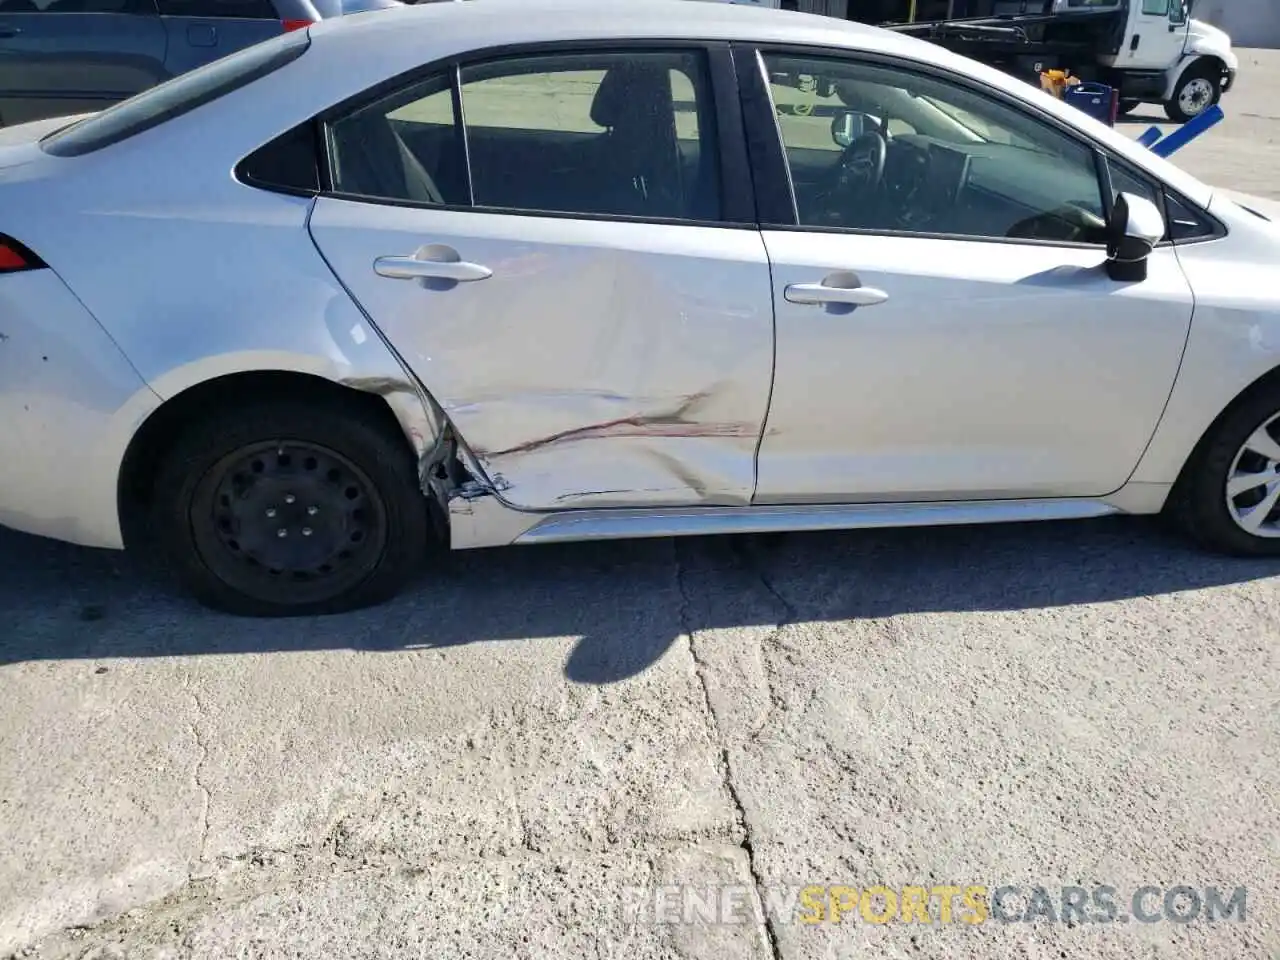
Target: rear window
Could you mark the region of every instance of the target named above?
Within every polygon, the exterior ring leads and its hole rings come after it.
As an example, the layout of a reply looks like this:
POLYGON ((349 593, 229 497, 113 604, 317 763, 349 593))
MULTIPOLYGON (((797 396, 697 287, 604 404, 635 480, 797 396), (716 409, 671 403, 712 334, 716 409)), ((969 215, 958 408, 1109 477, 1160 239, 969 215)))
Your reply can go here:
POLYGON ((290 32, 243 49, 149 89, 101 112, 48 135, 39 142, 46 153, 61 157, 80 156, 119 142, 198 108, 271 73, 298 58, 310 44, 306 30, 290 32))

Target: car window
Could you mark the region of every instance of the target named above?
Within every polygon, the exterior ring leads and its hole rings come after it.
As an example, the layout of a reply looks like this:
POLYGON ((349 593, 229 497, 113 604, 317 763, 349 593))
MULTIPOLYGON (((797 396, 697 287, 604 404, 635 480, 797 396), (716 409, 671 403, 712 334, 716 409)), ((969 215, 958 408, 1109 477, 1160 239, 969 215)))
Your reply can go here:
POLYGON ((719 166, 709 81, 700 52, 603 52, 509 58, 463 67, 460 74, 461 123, 456 116, 449 82, 443 76, 377 103, 331 125, 330 143, 335 191, 394 202, 441 204, 530 212, 715 221, 720 217, 719 166))
POLYGON ((329 129, 329 151, 332 185, 336 192, 372 199, 440 205, 467 205, 469 198, 464 148, 455 114, 451 76, 442 72, 334 122, 329 129))
POLYGON ((146 90, 103 111, 50 134, 40 141, 41 148, 49 154, 62 157, 79 156, 122 141, 191 111, 243 87, 283 67, 304 54, 310 42, 305 31, 293 31, 239 50, 146 90))
POLYGON ((700 52, 561 55, 502 60, 462 69, 461 96, 475 205, 532 211, 705 220, 719 219, 718 159, 710 116, 711 94, 700 52))
POLYGON ((282 19, 270 0, 157 0, 161 15, 200 18, 281 20, 282 19))
POLYGON ((801 225, 882 232, 913 232, 967 237, 1105 243, 1105 212, 1094 150, 1028 111, 964 85, 911 71, 852 61, 775 55, 766 57, 766 66, 801 225), (805 93, 794 78, 815 77, 814 93, 805 93))

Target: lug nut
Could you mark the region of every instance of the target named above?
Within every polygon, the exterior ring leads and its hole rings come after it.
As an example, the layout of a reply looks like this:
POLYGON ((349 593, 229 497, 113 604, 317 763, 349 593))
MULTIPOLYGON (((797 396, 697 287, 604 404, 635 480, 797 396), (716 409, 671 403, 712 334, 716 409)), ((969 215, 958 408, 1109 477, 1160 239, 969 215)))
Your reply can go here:
POLYGON ((312 529, 308 527, 303 527, 301 533, 304 537, 308 537, 312 535, 312 529))
POLYGON ((271 508, 267 508, 265 512, 268 518, 272 518, 276 517, 277 513, 277 509, 273 507, 271 508))
MULTIPOLYGON (((318 514, 318 507, 313 505, 307 507, 307 514, 313 516, 318 514)), ((1276 468, 1280 471, 1280 465, 1276 468)))
POLYGON ((293 494, 286 494, 284 499, 286 504, 291 504, 295 502, 296 498, 293 494))
POLYGON ((287 528, 279 528, 277 533, 278 538, 283 538, 287 537, 288 533, 287 528))

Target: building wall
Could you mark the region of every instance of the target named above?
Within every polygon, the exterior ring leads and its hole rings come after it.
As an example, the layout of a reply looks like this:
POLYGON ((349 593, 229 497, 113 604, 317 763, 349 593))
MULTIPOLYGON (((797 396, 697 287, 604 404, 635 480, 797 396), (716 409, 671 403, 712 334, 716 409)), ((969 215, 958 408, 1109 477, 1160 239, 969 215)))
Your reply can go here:
POLYGON ((1197 19, 1208 21, 1226 31, 1232 38, 1233 46, 1280 48, 1280 2, 1276 0, 1198 0, 1193 10, 1193 16, 1197 19))

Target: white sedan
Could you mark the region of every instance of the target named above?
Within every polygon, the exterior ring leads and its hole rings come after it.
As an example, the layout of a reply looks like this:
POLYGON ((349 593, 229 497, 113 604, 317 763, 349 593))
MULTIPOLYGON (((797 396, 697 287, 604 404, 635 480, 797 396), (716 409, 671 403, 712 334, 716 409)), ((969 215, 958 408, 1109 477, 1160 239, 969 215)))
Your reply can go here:
POLYGON ((1170 511, 1210 549, 1280 555, 1280 229, 1101 124, 1032 87, 909 37, 827 18, 687 0, 478 0, 417 6, 331 21, 254 46, 88 118, 9 128, 0 143, 0 524, 89 546, 161 548, 194 596, 213 607, 249 615, 310 614, 374 604, 398 590, 437 536, 456 549, 583 539, 1059 519, 1170 511))

